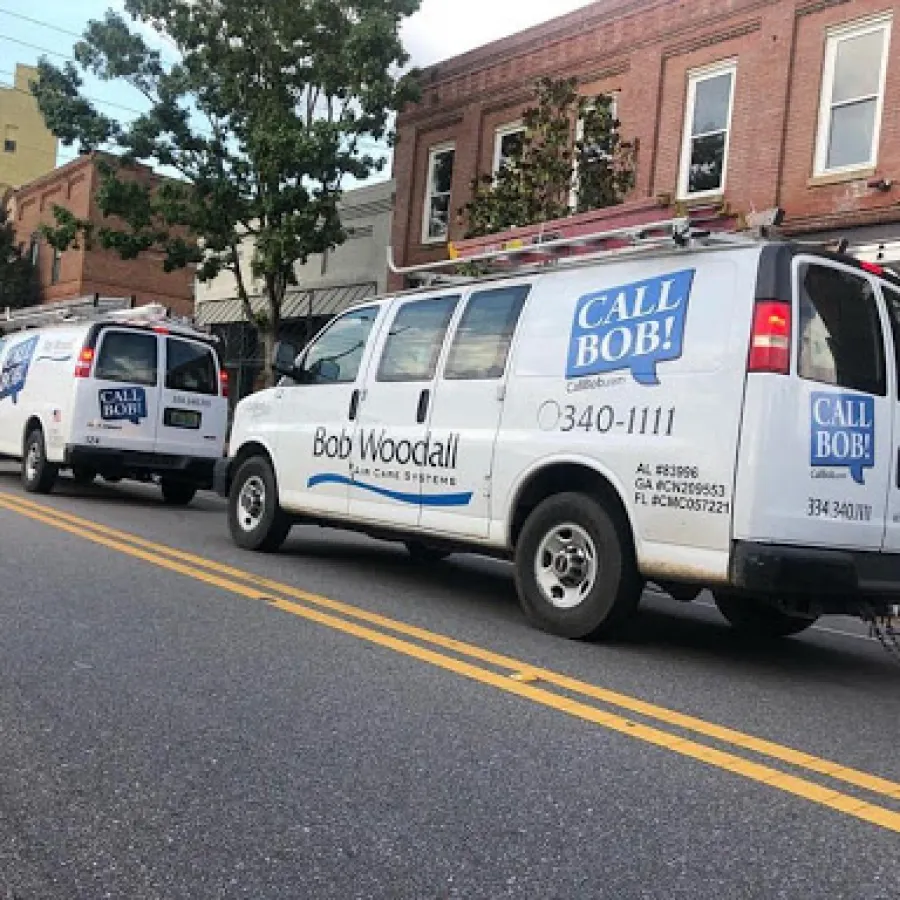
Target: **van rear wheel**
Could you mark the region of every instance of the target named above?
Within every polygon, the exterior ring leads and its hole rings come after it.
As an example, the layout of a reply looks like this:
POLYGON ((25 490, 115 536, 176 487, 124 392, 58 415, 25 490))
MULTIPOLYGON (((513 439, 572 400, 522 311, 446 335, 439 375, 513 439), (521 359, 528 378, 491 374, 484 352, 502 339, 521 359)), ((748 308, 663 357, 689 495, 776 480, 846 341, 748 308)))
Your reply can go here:
POLYGON ((263 456, 254 456, 244 462, 240 467, 232 483, 229 495, 229 528, 235 544, 244 549, 269 553, 277 551, 284 543, 292 526, 292 520, 280 507, 275 476, 270 463, 263 456))
POLYGON ((24 455, 22 469, 22 481, 24 489, 28 492, 46 494, 51 492, 55 484, 58 474, 58 466, 48 462, 46 454, 46 447, 42 429, 34 428, 27 436, 24 447, 24 455))
POLYGON ((521 605, 525 614, 536 627, 560 636, 575 639, 596 638, 610 635, 634 614, 641 596, 641 582, 626 524, 617 512, 611 512, 598 500, 580 493, 564 493, 545 500, 528 516, 517 544, 515 558, 515 577, 521 605))
POLYGON ((186 506, 190 504, 196 494, 196 487, 188 483, 165 479, 161 479, 160 486, 164 501, 167 505, 174 506, 186 506))
POLYGON ((749 636, 761 639, 773 639, 787 637, 801 633, 814 625, 819 617, 813 616, 802 616, 786 613, 762 602, 718 590, 714 595, 715 602, 720 612, 733 628, 749 636))

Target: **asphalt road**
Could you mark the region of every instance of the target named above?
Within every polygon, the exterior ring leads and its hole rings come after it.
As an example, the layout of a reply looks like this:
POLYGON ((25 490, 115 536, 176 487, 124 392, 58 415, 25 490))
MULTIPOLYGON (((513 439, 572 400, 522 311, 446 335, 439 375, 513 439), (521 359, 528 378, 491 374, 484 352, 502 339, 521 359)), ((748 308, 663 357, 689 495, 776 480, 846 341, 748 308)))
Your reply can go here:
POLYGON ((898 900, 900 886, 900 668, 850 620, 839 620, 773 647, 738 642, 714 610, 649 596, 631 632, 613 645, 570 643, 533 631, 519 615, 508 566, 462 556, 430 569, 417 568, 394 546, 332 532, 297 527, 283 552, 270 558, 241 553, 230 544, 221 501, 206 495, 182 512, 163 507, 153 489, 131 486, 79 488, 66 482, 47 499, 22 495, 14 466, 0 465, 0 900, 275 898, 572 898, 898 900))

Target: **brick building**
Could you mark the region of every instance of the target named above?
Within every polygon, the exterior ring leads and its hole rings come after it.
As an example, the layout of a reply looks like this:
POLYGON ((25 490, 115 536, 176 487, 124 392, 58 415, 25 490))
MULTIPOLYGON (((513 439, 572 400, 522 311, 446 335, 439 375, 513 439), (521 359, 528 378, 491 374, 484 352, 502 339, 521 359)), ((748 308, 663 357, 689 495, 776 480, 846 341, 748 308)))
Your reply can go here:
POLYGON ((399 116, 395 170, 397 193, 392 242, 399 262, 410 266, 446 257, 446 241, 462 238, 465 228, 457 213, 468 201, 472 179, 495 170, 521 134, 521 111, 531 103, 533 84, 539 76, 577 76, 582 94, 613 93, 624 139, 638 140, 637 182, 632 199, 659 200, 663 205, 725 202, 737 212, 783 207, 789 233, 816 239, 844 236, 857 246, 887 243, 886 252, 900 259, 900 86, 900 64, 891 50, 900 3, 893 0, 603 0, 576 12, 437 65, 424 72, 422 99, 399 116))
MULTIPOLYGON (((161 253, 145 253, 135 260, 122 260, 118 253, 104 249, 96 243, 89 250, 84 245, 58 253, 40 235, 39 224, 55 224, 53 206, 65 207, 79 219, 88 220, 99 226, 103 220, 95 198, 100 179, 96 154, 81 157, 25 185, 14 193, 11 203, 12 216, 19 245, 29 249, 32 259, 37 264, 42 302, 52 302, 98 294, 111 297, 134 297, 139 304, 157 302, 169 307, 174 314, 187 316, 193 313, 194 271, 191 267, 166 274, 161 253)), ((137 165, 129 171, 129 177, 153 184, 163 180, 147 167, 137 165)))

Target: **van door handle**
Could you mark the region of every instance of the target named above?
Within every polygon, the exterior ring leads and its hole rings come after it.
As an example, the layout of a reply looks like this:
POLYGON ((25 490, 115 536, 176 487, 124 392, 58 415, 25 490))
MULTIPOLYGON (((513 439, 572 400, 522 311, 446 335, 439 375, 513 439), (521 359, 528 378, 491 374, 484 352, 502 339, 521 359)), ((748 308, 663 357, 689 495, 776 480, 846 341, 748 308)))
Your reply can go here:
POLYGON ((356 388, 352 393, 350 402, 349 415, 349 421, 355 421, 357 417, 360 398, 360 391, 356 388))
POLYGON ((423 389, 420 395, 417 411, 417 424, 423 424, 427 417, 430 399, 430 389, 423 389))

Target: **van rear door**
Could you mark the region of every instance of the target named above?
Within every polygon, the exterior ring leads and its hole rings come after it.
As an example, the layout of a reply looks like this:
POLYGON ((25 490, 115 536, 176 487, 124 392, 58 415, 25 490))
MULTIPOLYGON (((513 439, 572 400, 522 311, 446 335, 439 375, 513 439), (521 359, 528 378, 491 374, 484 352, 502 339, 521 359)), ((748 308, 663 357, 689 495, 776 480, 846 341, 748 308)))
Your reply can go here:
POLYGON ((164 353, 164 376, 158 414, 156 436, 156 451, 162 454, 193 457, 214 458, 222 455, 226 434, 228 411, 228 399, 223 394, 218 355, 210 345, 178 335, 165 335, 162 341, 164 353))
POLYGON ((792 300, 782 307, 792 334, 791 350, 768 371, 765 353, 760 366, 754 349, 778 342, 777 328, 753 335, 738 466, 734 538, 753 542, 877 551, 882 548, 892 459, 894 416, 889 374, 893 372, 886 340, 890 325, 875 281, 859 269, 825 257, 795 255, 790 266, 790 295, 767 302, 758 298, 757 309, 769 309, 780 320, 780 301, 792 300))
POLYGON ((73 435, 75 442, 98 448, 152 453, 155 447, 160 375, 160 350, 158 336, 152 332, 124 327, 111 327, 100 330, 95 351, 93 367, 86 378, 76 377, 76 399, 73 416, 73 435))
POLYGON ((900 553, 900 401, 900 333, 900 288, 889 287, 882 283, 881 288, 890 327, 889 331, 893 346, 893 354, 888 354, 889 360, 894 359, 894 372, 889 384, 889 394, 892 400, 893 413, 892 442, 889 465, 890 477, 888 486, 887 505, 883 550, 888 553, 896 554, 900 553))

